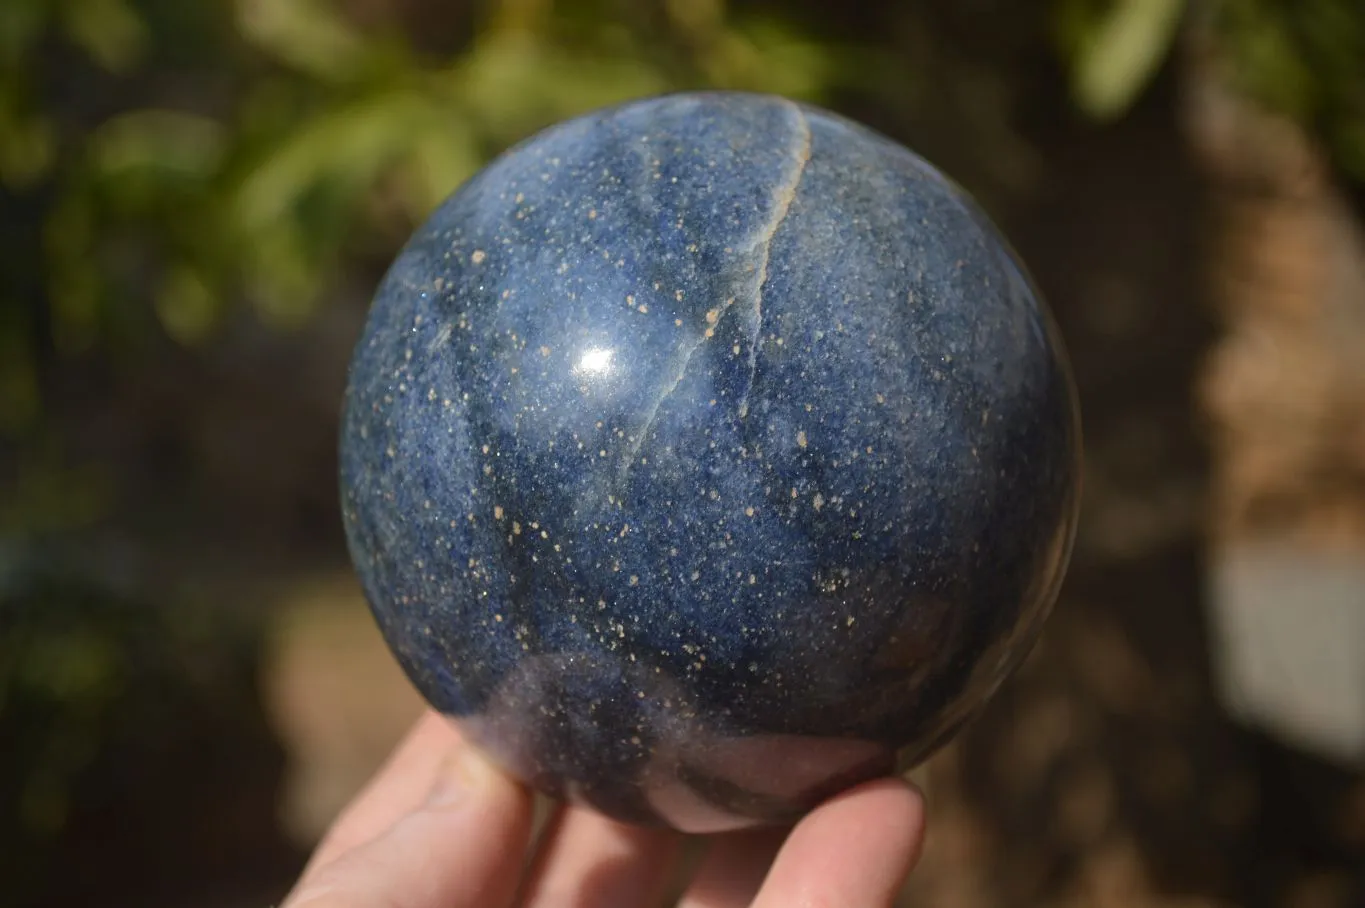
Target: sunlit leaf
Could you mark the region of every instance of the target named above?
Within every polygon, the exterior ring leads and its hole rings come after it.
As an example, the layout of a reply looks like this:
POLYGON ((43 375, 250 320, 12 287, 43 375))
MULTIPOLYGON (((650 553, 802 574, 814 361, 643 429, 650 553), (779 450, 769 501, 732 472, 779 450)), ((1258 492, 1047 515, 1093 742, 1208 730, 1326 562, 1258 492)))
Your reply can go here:
POLYGON ((1078 105, 1087 113, 1098 118, 1111 118, 1125 111, 1137 97, 1157 70, 1172 46, 1185 5, 1185 0, 1117 0, 1083 40, 1073 60, 1072 83, 1078 105))
POLYGON ((359 186, 369 185, 384 167, 395 162, 424 130, 424 118, 430 111, 424 98, 408 91, 378 94, 340 107, 303 124, 267 155, 243 180, 232 203, 234 221, 246 238, 281 221, 322 180, 337 179, 359 186))
POLYGON ((801 100, 818 101, 833 79, 833 58, 828 47, 806 39, 776 20, 766 19, 748 23, 721 44, 727 58, 714 76, 718 87, 774 93, 801 100))
POLYGON ((192 345, 204 339, 214 326, 218 312, 218 301, 213 291, 199 272, 184 263, 170 270, 156 296, 155 304, 158 317, 169 335, 183 344, 192 345))
POLYGON ((90 138, 89 146, 92 163, 101 177, 117 179, 147 171, 203 179, 214 173, 220 165, 224 153, 226 137, 222 125, 207 117, 170 110, 139 110, 115 118, 101 125, 90 138))
POLYGON ((418 138, 410 150, 406 167, 408 192, 407 197, 409 212, 415 219, 423 217, 477 170, 482 161, 472 132, 462 121, 456 120, 449 114, 443 117, 434 109, 430 122, 431 127, 418 138))
POLYGON ((536 33, 543 29, 553 6, 553 0, 496 0, 493 4, 493 13, 486 27, 488 33, 536 33))
POLYGON ((327 0, 236 0, 237 22, 244 37, 285 64, 315 78, 328 82, 350 80, 365 69, 371 57, 371 46, 336 11, 327 0))
POLYGON ((469 113, 490 140, 499 145, 520 139, 529 132, 553 121, 624 100, 662 91, 667 86, 660 72, 643 61, 627 57, 585 57, 525 35, 500 35, 480 43, 446 74, 454 102, 469 113))
POLYGON ((146 45, 148 36, 146 26, 126 0, 65 0, 63 8, 63 23, 71 40, 86 51, 100 65, 113 72, 123 72, 136 62, 146 45))
POLYGON ((676 27, 694 34, 713 33, 724 27, 726 0, 666 0, 665 6, 670 22, 676 27))
POLYGON ((304 240, 294 222, 282 219, 256 237, 256 241, 247 252, 244 265, 247 293, 257 311, 268 324, 279 329, 289 330, 300 326, 314 310, 323 282, 318 265, 308 254, 304 240))

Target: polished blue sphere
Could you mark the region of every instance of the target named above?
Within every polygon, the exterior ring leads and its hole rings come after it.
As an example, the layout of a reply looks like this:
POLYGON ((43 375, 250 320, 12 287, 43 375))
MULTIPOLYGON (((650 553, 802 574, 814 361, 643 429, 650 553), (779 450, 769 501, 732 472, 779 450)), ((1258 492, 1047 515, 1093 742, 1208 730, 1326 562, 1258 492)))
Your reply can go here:
POLYGON ((1032 647, 1064 575, 1076 522, 1080 463, 1078 412, 1066 358, 1044 305, 1012 251, 963 192, 914 153, 845 118, 772 96, 697 92, 634 102, 558 124, 505 153, 455 192, 414 235, 382 281, 351 365, 341 436, 341 501, 352 557, 384 637, 419 691, 507 770, 543 790, 624 820, 702 832, 789 821, 841 789, 921 761, 974 715, 1032 647))

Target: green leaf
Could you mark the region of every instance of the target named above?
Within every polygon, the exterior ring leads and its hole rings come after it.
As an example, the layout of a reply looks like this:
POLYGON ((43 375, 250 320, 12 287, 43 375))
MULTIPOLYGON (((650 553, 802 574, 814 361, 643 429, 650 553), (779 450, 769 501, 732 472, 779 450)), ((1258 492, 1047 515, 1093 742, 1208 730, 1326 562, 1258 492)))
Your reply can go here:
POLYGON ((1072 84, 1077 103, 1087 114, 1100 119, 1112 119, 1126 111, 1154 75, 1172 46, 1184 9, 1184 0, 1116 0, 1106 15, 1102 16, 1081 42, 1073 61, 1072 84))
POLYGON ((323 286, 324 265, 333 261, 349 229, 361 216, 360 204, 390 174, 409 179, 403 201, 415 206, 411 215, 422 214, 481 162, 472 135, 450 102, 431 92, 408 88, 381 92, 345 103, 302 124, 261 157, 236 188, 228 204, 228 225, 247 261, 244 266, 251 295, 264 318, 285 329, 297 325, 309 314, 323 286))
POLYGON ((156 296, 155 304, 158 317, 169 335, 184 345, 192 345, 204 339, 214 326, 218 313, 218 300, 200 272, 182 263, 170 270, 156 296))
POLYGON ((711 71, 712 81, 719 87, 773 93, 808 101, 818 101, 834 79, 834 54, 829 46, 804 38, 777 20, 765 19, 750 22, 730 32, 720 45, 724 58, 719 67, 711 71))
POLYGON ((145 25, 132 8, 122 0, 67 0, 63 12, 63 23, 71 40, 86 51, 98 63, 111 72, 124 73, 138 60, 147 43, 148 33, 145 25))
POLYGON ((487 26, 489 32, 510 33, 536 33, 543 29, 550 14, 553 0, 496 0, 492 4, 493 14, 487 26))
POLYGON ((351 81, 369 65, 372 59, 371 46, 324 0, 236 0, 238 27, 245 38, 283 63, 307 75, 328 83, 351 81))
POLYGON ((428 121, 432 127, 418 137, 410 150, 406 164, 407 202, 410 215, 417 219, 425 216, 477 170, 481 162, 478 147, 469 129, 460 122, 453 122, 433 105, 432 114, 428 121))
POLYGON ((662 91, 666 85, 660 73, 645 61, 630 56, 602 54, 590 56, 577 51, 568 51, 525 33, 499 34, 481 42, 445 74, 453 105, 469 113, 484 138, 496 145, 506 145, 551 122, 614 103, 662 91))
POLYGON ((226 139, 222 125, 210 118, 176 111, 147 109, 118 116, 102 124, 91 137, 89 146, 92 163, 101 177, 116 179, 145 172, 184 176, 196 179, 207 179, 218 169, 222 161, 226 139))
POLYGON ((257 242, 248 250, 246 265, 247 289, 256 310, 268 324, 277 329, 290 330, 302 324, 313 311, 322 287, 321 269, 308 253, 302 232, 293 221, 280 221, 257 237, 257 242))
POLYGON ((385 166, 396 162, 425 129, 424 119, 431 114, 426 99, 414 91, 382 92, 344 105, 302 124, 262 158, 258 166, 245 176, 232 201, 233 220, 244 238, 252 239, 258 230, 267 229, 290 215, 306 195, 327 180, 367 188, 385 166))

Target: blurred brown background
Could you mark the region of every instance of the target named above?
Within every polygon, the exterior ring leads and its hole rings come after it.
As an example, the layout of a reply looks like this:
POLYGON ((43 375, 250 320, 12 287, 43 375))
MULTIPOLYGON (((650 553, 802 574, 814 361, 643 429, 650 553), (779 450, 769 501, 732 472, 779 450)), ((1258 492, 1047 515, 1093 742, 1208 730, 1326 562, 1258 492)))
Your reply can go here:
POLYGON ((1365 906, 1365 8, 1352 0, 766 0, 0 0, 0 904, 17 908, 243 908, 279 898, 317 834, 420 708, 380 644, 349 573, 337 518, 334 439, 345 364, 376 280, 417 220, 492 154, 549 122, 623 98, 693 86, 770 90, 836 107, 908 143, 976 193, 1014 240, 1056 310, 1077 368, 1088 440, 1085 513, 1071 576, 1039 651, 981 721, 927 768, 932 837, 906 904, 945 906, 1365 906))

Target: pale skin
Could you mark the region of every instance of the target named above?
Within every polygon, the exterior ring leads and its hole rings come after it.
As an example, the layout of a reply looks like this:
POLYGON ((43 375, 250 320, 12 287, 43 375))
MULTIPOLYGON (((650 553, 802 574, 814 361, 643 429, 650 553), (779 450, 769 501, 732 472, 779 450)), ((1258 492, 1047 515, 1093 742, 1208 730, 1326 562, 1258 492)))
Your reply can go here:
MULTIPOLYGON (((682 842, 677 833, 625 826, 578 807, 559 808, 532 854, 532 794, 480 757, 445 719, 429 713, 420 720, 382 768, 339 817, 316 850, 282 908, 645 908, 661 904, 676 869, 682 842)), ((920 856, 925 830, 924 800, 918 790, 901 778, 869 782, 827 801, 791 828, 714 836, 677 906, 686 908, 888 908, 920 856)))

